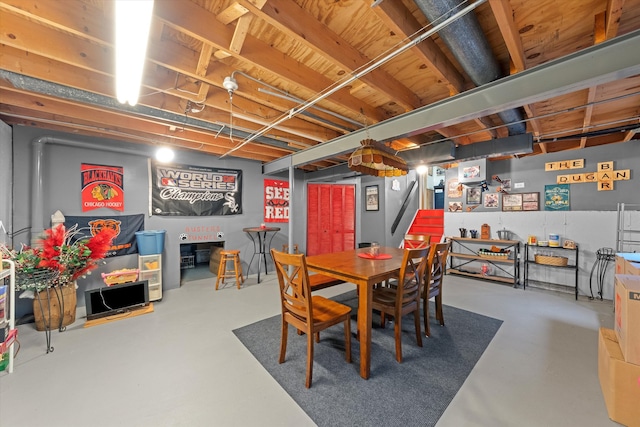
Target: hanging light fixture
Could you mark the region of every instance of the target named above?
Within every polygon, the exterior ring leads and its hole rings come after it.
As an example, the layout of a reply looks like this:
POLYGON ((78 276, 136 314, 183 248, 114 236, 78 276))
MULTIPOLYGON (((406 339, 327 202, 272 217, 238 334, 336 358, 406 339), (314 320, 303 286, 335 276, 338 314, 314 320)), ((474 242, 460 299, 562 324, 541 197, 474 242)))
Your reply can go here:
POLYGON ((349 169, 363 174, 382 177, 389 177, 406 175, 408 171, 408 167, 405 160, 395 155, 392 151, 382 144, 372 139, 366 139, 359 142, 363 145, 357 149, 349 156, 348 164, 349 169))
POLYGON ((136 105, 138 101, 144 66, 154 3, 154 0, 116 0, 115 5, 115 17, 116 87, 116 97, 120 103, 128 103, 132 106, 136 105))

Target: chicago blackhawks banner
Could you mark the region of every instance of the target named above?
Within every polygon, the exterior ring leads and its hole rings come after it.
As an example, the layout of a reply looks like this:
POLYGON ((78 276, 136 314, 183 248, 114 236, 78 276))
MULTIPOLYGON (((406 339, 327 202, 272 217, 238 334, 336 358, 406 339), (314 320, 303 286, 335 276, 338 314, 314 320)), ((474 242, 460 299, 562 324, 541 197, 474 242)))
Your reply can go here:
POLYGON ((81 164, 81 188, 82 212, 104 207, 124 212, 123 167, 88 164, 81 164))
POLYGON ((88 238, 96 234, 103 228, 109 228, 116 231, 116 235, 106 256, 109 257, 133 254, 138 253, 135 235, 135 231, 142 231, 144 228, 144 214, 126 215, 93 217, 91 216, 65 216, 65 222, 64 224, 67 229, 77 224, 77 227, 80 232, 74 237, 78 239, 88 238))
POLYGON ((242 213, 242 171, 233 169, 222 169, 198 166, 184 165, 168 165, 150 161, 150 186, 151 204, 150 215, 181 216, 212 216, 237 215, 242 213))
POLYGON ((288 222, 289 218, 289 182, 269 179, 264 179, 264 222, 288 222))

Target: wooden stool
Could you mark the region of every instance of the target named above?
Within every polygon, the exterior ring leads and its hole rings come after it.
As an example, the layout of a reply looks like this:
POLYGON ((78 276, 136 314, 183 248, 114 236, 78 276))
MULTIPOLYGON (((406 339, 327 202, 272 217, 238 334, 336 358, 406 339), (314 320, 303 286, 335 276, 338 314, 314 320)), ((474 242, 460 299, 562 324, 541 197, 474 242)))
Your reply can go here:
MULTIPOLYGON (((287 253, 289 253, 289 247, 287 244, 283 244, 282 252, 287 253)), ((294 244, 293 247, 294 251, 293 252, 294 254, 298 254, 299 253, 298 248, 298 244, 294 244)))
POLYGON ((244 281, 240 259, 239 255, 240 251, 238 250, 223 250, 219 252, 220 256, 220 260, 215 289, 218 290, 219 283, 222 278, 223 285, 225 278, 231 278, 235 277, 237 288, 240 289, 241 285, 244 281), (233 262, 233 269, 227 269, 227 262, 233 262))

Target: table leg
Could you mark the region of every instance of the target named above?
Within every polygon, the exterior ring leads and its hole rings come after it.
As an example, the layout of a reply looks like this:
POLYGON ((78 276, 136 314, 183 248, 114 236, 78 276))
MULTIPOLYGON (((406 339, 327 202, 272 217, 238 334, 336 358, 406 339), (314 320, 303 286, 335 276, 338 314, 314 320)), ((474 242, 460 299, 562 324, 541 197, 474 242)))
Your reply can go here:
POLYGON ((258 266, 257 279, 257 283, 260 283, 260 277, 261 255, 263 255, 264 251, 264 241, 263 237, 260 232, 257 233, 258 239, 258 251, 259 249, 258 258, 258 266))
POLYGON ((360 346, 360 376, 367 380, 370 376, 371 342, 372 314, 372 297, 373 289, 372 285, 364 284, 358 284, 358 298, 359 300, 357 320, 360 346))
POLYGON ((268 274, 267 267, 267 263, 266 254, 267 250, 266 245, 267 232, 264 232, 261 242, 261 251, 264 263, 265 269, 265 275, 268 274))

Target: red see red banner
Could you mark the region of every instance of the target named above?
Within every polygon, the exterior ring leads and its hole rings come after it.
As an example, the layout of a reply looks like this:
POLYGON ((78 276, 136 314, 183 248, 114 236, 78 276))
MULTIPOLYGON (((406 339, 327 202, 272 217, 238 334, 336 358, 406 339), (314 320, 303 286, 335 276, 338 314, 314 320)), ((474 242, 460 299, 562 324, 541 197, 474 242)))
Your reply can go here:
POLYGON ((81 164, 81 176, 82 190, 81 195, 83 212, 101 208, 108 208, 124 212, 123 167, 88 164, 81 164))
POLYGON ((289 185, 288 181, 265 179, 264 182, 264 222, 288 222, 289 218, 289 199, 290 201, 289 185))

